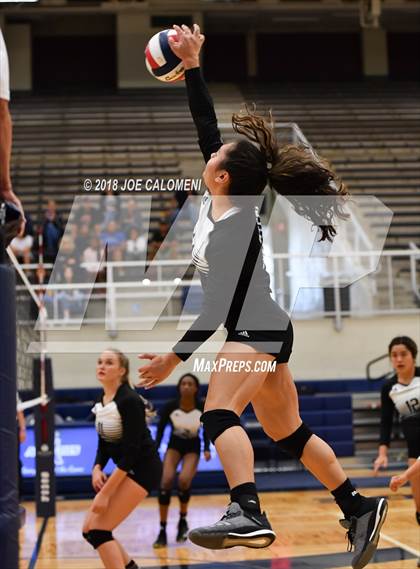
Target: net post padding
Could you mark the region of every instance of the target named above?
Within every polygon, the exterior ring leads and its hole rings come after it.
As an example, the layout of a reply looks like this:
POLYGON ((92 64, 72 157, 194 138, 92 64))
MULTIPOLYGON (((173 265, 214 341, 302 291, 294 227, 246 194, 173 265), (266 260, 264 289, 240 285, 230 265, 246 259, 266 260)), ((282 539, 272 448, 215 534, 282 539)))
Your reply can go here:
POLYGON ((1 317, 0 334, 0 554, 1 566, 10 569, 17 569, 19 553, 18 542, 18 532, 20 523, 18 501, 17 450, 16 397, 16 332, 15 273, 13 268, 0 264, 0 313, 1 317))
POLYGON ((51 359, 46 357, 45 353, 41 351, 40 358, 34 359, 34 392, 40 396, 48 396, 48 403, 38 405, 35 409, 35 434, 36 456, 36 512, 38 517, 50 517, 55 516, 56 510, 55 504, 56 498, 54 448, 55 437, 53 384, 52 367, 51 359))

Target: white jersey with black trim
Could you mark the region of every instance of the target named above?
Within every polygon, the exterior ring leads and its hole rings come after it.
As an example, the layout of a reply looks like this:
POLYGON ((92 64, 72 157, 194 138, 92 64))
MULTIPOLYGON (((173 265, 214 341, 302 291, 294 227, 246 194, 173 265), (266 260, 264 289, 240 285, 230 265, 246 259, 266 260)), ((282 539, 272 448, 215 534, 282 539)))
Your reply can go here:
POLYGON ((105 405, 101 402, 96 403, 92 410, 95 415, 95 426, 98 433, 105 441, 115 443, 121 440, 123 433, 122 417, 114 400, 105 405))
POLYGON ((402 418, 404 419, 420 413, 420 377, 414 377, 408 386, 400 383, 395 383, 390 391, 389 396, 393 402, 395 407, 402 418))
POLYGON ((201 426, 200 419, 203 411, 199 409, 195 409, 189 412, 183 411, 180 407, 172 411, 169 416, 170 421, 173 427, 173 434, 181 438, 189 439, 197 437, 201 426))
MULTIPOLYGON (((206 258, 206 249, 209 242, 209 235, 213 230, 215 225, 209 215, 211 208, 212 201, 210 193, 206 191, 203 196, 200 207, 199 216, 193 231, 192 248, 192 260, 197 269, 203 273, 208 274, 209 268, 208 261, 206 258)), ((225 220, 240 211, 240 207, 232 207, 223 214, 217 221, 225 220)))

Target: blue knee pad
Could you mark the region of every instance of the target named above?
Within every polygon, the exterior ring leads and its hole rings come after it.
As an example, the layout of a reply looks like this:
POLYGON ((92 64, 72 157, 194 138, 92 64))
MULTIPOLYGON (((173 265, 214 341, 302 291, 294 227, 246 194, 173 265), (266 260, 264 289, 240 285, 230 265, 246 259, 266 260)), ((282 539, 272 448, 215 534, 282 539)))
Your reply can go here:
POLYGON ((163 506, 169 506, 171 499, 171 490, 160 489, 159 492, 159 504, 163 506))
POLYGON ((304 448, 309 440, 313 434, 309 427, 303 422, 298 429, 293 433, 287 437, 276 442, 280 448, 291 456, 299 460, 303 454, 304 448))
POLYGON ((240 419, 237 414, 230 410, 222 409, 215 409, 204 413, 201 417, 201 421, 208 438, 214 443, 217 438, 226 430, 232 427, 238 426, 241 427, 240 419))
POLYGON ((105 530, 97 530, 93 529, 88 532, 83 532, 83 536, 86 541, 96 550, 100 546, 105 543, 113 540, 114 539, 111 531, 105 530))

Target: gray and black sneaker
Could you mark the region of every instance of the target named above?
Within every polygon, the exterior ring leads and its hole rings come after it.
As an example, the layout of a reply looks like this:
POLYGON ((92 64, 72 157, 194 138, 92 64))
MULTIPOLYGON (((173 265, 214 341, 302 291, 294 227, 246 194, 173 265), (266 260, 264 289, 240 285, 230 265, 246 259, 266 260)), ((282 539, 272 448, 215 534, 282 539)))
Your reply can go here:
POLYGON ((251 513, 243 511, 238 503, 234 502, 228 506, 226 513, 222 516, 221 520, 212 525, 198 528, 191 530, 188 536, 193 543, 202 547, 213 549, 220 549, 231 548, 237 546, 242 546, 252 548, 264 548, 269 546, 277 538, 273 531, 265 513, 251 513))
POLYGON ((179 543, 185 542, 187 540, 188 534, 188 525, 186 519, 183 517, 181 517, 178 524, 177 534, 176 541, 179 543))
POLYGON ((156 549, 162 548, 167 546, 167 539, 166 530, 162 528, 161 529, 157 538, 153 545, 153 548, 156 549))
POLYGON ((376 550, 380 535, 380 531, 386 517, 388 508, 387 500, 384 498, 377 498, 374 509, 359 517, 352 517, 348 519, 339 520, 341 525, 348 530, 347 535, 349 543, 349 551, 354 550, 354 556, 352 560, 352 565, 353 569, 362 569, 367 565, 373 556, 376 550))

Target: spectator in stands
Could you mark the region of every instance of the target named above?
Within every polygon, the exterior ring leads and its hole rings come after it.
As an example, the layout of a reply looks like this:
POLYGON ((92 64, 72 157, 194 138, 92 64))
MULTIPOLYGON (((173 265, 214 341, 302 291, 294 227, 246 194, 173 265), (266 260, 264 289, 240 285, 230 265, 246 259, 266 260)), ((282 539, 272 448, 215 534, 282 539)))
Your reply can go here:
MULTIPOLYGON (((178 203, 174 195, 172 195, 169 201, 168 206, 169 212, 168 217, 170 224, 172 224, 176 218, 180 210, 178 203)), ((175 192, 178 193, 182 193, 180 192, 175 192)))
POLYGON ((77 257, 77 252, 75 246, 75 239, 67 233, 62 237, 60 244, 60 253, 57 258, 55 263, 54 270, 56 273, 58 282, 62 282, 64 279, 64 270, 66 266, 72 267, 75 274, 75 278, 78 279, 80 274, 78 274, 80 265, 79 261, 77 257))
POLYGON ((32 236, 27 234, 26 231, 27 226, 21 228, 20 233, 11 241, 10 246, 13 252, 17 258, 19 262, 26 264, 30 264, 32 255, 31 252, 34 240, 32 236))
POLYGON ((117 261, 122 260, 122 254, 126 238, 125 232, 121 230, 117 222, 115 221, 110 221, 107 226, 105 231, 101 232, 101 246, 108 246, 108 251, 111 252, 111 256, 112 260, 117 261))
POLYGON ((78 257, 82 257, 83 252, 88 246, 91 238, 90 231, 90 226, 85 223, 81 225, 80 224, 77 234, 75 238, 75 246, 78 257))
POLYGON ((120 200, 117 194, 111 190, 106 192, 101 203, 103 214, 102 223, 103 227, 107 227, 110 222, 113 221, 119 222, 121 220, 120 213, 120 200))
POLYGON ((161 256, 165 258, 175 258, 177 251, 177 243, 174 239, 168 241, 167 237, 170 227, 170 221, 168 217, 161 217, 159 221, 159 227, 153 232, 151 241, 150 243, 149 258, 154 258, 154 257, 158 251, 161 256))
MULTIPOLYGON (((116 221, 110 221, 107 226, 106 230, 101 233, 101 244, 103 247, 107 246, 107 261, 119 262, 124 260, 124 255, 126 235, 124 231, 122 231, 116 221)), ((125 276, 125 269, 122 267, 117 267, 114 273, 114 275, 121 277, 125 276)))
POLYGON ((122 216, 121 214, 121 225, 127 236, 130 232, 131 228, 136 228, 141 234, 142 230, 142 213, 135 199, 132 198, 127 201, 123 202, 124 211, 122 216))
MULTIPOLYGON (((388 450, 391 440, 391 436, 395 411, 399 413, 402 428, 407 445, 409 466, 413 465, 420 454, 420 369, 415 367, 418 350, 416 343, 410 338, 406 336, 397 336, 389 343, 388 352, 392 366, 396 372, 394 377, 383 384, 381 395, 381 414, 380 443, 378 455, 374 463, 374 475, 378 474, 380 468, 388 468, 388 450)), ((420 477, 411 479, 413 496, 416 507, 416 519, 420 526, 420 477)))
POLYGON ((83 252, 82 257, 82 263, 87 263, 90 265, 85 267, 86 272, 89 273, 96 274, 99 268, 101 257, 101 246, 100 241, 97 236, 93 236, 90 240, 89 244, 83 252))
MULTIPOLYGON (((76 288, 67 288, 60 291, 57 296, 59 305, 60 312, 65 320, 69 319, 73 316, 79 316, 83 309, 83 296, 80 290, 76 288)), ((64 284, 70 285, 74 285, 74 273, 71 266, 66 266, 64 269, 64 284)))
POLYGON ((48 319, 55 319, 59 317, 58 310, 58 299, 56 300, 57 296, 59 293, 55 290, 51 290, 51 288, 47 287, 45 293, 43 297, 43 301, 47 314, 48 319))
POLYGON ((126 243, 126 249, 125 258, 130 261, 141 260, 145 260, 145 252, 147 248, 147 235, 140 235, 139 231, 136 227, 132 227, 129 233, 129 237, 126 243))
POLYGON ((89 198, 84 200, 80 207, 76 210, 74 220, 79 225, 86 224, 90 227, 102 222, 102 215, 98 207, 96 207, 96 199, 89 198))
POLYGON ((60 240, 64 232, 64 223, 58 211, 54 200, 49 200, 44 215, 43 228, 45 262, 54 262, 55 259, 58 253, 60 240))
POLYGON ((9 78, 9 67, 7 50, 1 30, 0 31, 0 200, 8 201, 14 203, 20 210, 24 219, 24 214, 22 204, 13 191, 12 186, 10 172, 10 166, 12 143, 12 123, 9 108, 10 93, 9 78))

